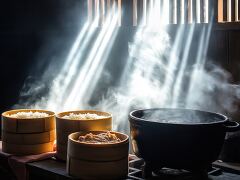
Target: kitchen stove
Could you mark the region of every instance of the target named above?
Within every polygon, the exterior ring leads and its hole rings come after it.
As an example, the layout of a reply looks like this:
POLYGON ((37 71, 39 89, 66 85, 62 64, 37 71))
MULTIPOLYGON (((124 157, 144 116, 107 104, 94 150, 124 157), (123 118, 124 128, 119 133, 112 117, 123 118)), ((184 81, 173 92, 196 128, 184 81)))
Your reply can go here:
MULTIPOLYGON (((143 179, 153 180, 157 179, 164 180, 206 180, 204 179, 211 180, 240 180, 240 164, 226 163, 217 161, 213 163, 213 167, 209 171, 207 174, 200 174, 200 176, 187 171, 181 170, 163 169, 153 173, 151 177, 145 178, 146 174, 143 173, 144 167, 144 160, 140 159, 133 155, 130 155, 129 160, 129 174, 126 180, 145 180, 143 179)), ((29 174, 29 180, 40 180, 45 179, 60 180, 58 179, 65 180, 77 180, 77 178, 68 175, 66 171, 66 164, 64 161, 60 161, 54 158, 45 160, 29 163, 28 162, 27 167, 29 174)))
POLYGON ((135 156, 130 156, 129 167, 129 174, 128 179, 135 180, 142 180, 146 179, 150 180, 154 179, 167 180, 216 180, 239 180, 240 178, 240 170, 239 170, 228 168, 224 165, 222 167, 221 163, 213 163, 212 167, 207 171, 209 172, 193 173, 188 171, 165 168, 162 169, 154 172, 149 172, 145 165, 144 160, 140 159, 135 156))

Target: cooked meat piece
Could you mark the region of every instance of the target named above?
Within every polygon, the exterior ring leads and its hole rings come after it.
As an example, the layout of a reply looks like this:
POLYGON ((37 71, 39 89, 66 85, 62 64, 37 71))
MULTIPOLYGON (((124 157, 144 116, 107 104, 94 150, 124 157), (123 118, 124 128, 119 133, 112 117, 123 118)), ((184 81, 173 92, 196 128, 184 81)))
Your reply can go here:
POLYGON ((91 133, 89 133, 84 136, 79 136, 78 140, 81 142, 96 144, 103 144, 112 143, 116 143, 121 141, 116 135, 108 131, 109 132, 97 134, 96 135, 91 133))

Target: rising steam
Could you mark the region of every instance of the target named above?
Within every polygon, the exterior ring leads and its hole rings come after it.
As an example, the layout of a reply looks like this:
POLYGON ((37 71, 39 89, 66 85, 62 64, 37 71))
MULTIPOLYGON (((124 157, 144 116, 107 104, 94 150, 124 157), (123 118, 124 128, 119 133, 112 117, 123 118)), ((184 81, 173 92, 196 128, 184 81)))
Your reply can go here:
POLYGON ((92 39, 96 27, 90 24, 85 25, 77 38, 65 63, 59 71, 59 73, 51 83, 46 95, 38 94, 44 89, 46 89, 45 85, 40 83, 25 85, 22 96, 26 97, 30 95, 34 96, 35 102, 25 98, 18 107, 28 107, 46 109, 52 110, 57 112, 75 109, 99 109, 110 112, 114 115, 114 130, 119 130, 126 131, 128 126, 128 115, 131 110, 141 108, 171 107, 190 108, 224 113, 237 111, 237 107, 236 103, 240 98, 240 88, 236 85, 229 84, 230 74, 218 66, 208 63, 207 52, 211 29, 211 23, 202 30, 196 55, 196 59, 192 59, 193 65, 189 67, 189 58, 190 48, 193 43, 193 34, 196 27, 192 25, 188 32, 188 37, 184 39, 184 27, 180 27, 173 42, 164 26, 145 28, 140 28, 135 35, 133 42, 129 42, 129 56, 124 67, 123 73, 117 76, 121 76, 121 80, 119 84, 113 88, 109 83, 107 92, 99 92, 98 99, 95 103, 90 103, 91 96, 93 96, 101 77, 114 78, 117 74, 111 74, 104 68, 110 58, 108 56, 115 41, 118 30, 116 27, 117 19, 114 15, 108 21, 108 26, 102 28, 96 37, 92 39), (180 57, 180 50, 184 44, 183 56, 180 57), (92 47, 88 48, 89 42, 92 42, 92 47), (86 55, 82 54, 87 51, 86 55))

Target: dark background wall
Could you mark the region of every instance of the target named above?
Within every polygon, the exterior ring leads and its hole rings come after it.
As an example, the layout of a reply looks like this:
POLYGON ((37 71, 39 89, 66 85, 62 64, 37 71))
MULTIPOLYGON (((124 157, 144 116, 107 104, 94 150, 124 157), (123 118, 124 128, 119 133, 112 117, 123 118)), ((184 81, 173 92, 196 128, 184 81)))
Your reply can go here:
POLYGON ((0 10, 0 68, 1 66, 0 75, 1 84, 0 107, 0 112, 10 108, 14 104, 17 102, 19 92, 23 85, 26 78, 30 76, 37 77, 41 75, 43 69, 55 58, 59 61, 63 60, 59 57, 64 57, 65 53, 69 50, 71 42, 73 41, 81 25, 81 19, 82 5, 83 1, 79 0, 42 0, 38 1, 26 0, 9 0, 7 1, 1 1, 0 10))

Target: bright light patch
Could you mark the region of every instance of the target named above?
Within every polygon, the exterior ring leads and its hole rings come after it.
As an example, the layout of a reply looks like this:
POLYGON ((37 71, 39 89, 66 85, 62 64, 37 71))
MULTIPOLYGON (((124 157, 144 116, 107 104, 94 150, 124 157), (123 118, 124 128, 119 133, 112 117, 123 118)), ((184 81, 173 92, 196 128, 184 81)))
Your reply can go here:
POLYGON ((205 63, 207 58, 207 52, 210 36, 212 25, 212 23, 210 23, 208 27, 204 27, 201 34, 199 44, 199 49, 196 60, 195 67, 193 71, 190 79, 189 88, 186 100, 186 107, 190 106, 192 104, 191 101, 193 98, 194 93, 196 86, 196 82, 198 82, 198 76, 200 75, 199 72, 201 72, 204 68, 205 63))
POLYGON ((106 62, 111 49, 111 45, 114 41, 117 34, 117 13, 110 12, 102 28, 98 28, 97 25, 99 22, 99 16, 98 14, 91 24, 87 23, 82 27, 81 31, 78 36, 71 49, 65 63, 64 62, 63 67, 59 72, 53 83, 53 86, 51 87, 47 103, 47 108, 52 110, 59 111, 66 109, 75 109, 79 108, 79 105, 82 104, 84 97, 87 97, 86 101, 90 98, 89 87, 93 88, 92 92, 93 91, 97 82, 101 75, 101 73, 106 62), (91 41, 93 37, 100 31, 93 43, 92 41, 91 41), (90 52, 87 48, 91 42, 92 44, 90 52), (87 58, 85 60, 84 55, 86 53, 87 58))
MULTIPOLYGON (((99 24, 99 0, 96 0, 96 17, 93 23, 84 25, 75 42, 62 69, 59 72, 51 88, 50 95, 48 99, 47 108, 57 111, 89 108, 105 110, 113 113, 115 117, 113 126, 114 130, 121 130, 126 131, 126 124, 129 111, 133 109, 142 108, 165 107, 184 107, 192 105, 190 93, 186 95, 187 104, 181 104, 182 97, 181 97, 185 80, 185 73, 188 67, 188 63, 190 52, 193 42, 194 33, 197 27, 195 24, 187 25, 179 25, 173 43, 167 33, 166 26, 169 22, 169 0, 158 1, 158 0, 143 1, 143 18, 133 38, 133 42, 129 42, 129 56, 123 68, 119 85, 116 89, 109 89, 109 94, 101 93, 106 96, 94 107, 89 105, 89 102, 93 96, 99 82, 102 77, 112 47, 115 42, 118 31, 120 8, 113 10, 120 4, 115 4, 104 20, 104 26, 100 28, 95 27, 99 24), (146 14, 149 16, 146 20, 146 14)), ((198 46, 195 59, 191 60, 195 67, 190 74, 188 91, 191 92, 196 90, 194 81, 198 80, 198 74, 205 64, 208 45, 212 24, 202 29, 198 43, 194 42, 194 47, 198 46)), ((183 18, 179 21, 183 24, 183 18)), ((186 2, 182 0, 181 4, 186 2)), ((182 10, 180 13, 185 14, 182 10)))
POLYGON ((176 107, 178 106, 178 102, 182 87, 182 85, 184 78, 184 74, 187 66, 188 58, 190 51, 192 41, 194 33, 195 25, 196 24, 192 24, 189 31, 186 42, 184 46, 185 47, 183 53, 183 58, 182 56, 180 67, 178 67, 179 69, 179 73, 177 75, 176 81, 174 85, 173 96, 173 100, 172 107, 176 107))
POLYGON ((99 67, 103 68, 103 67, 106 62, 107 57, 106 56, 103 60, 102 58, 103 54, 107 49, 108 48, 112 48, 107 46, 107 45, 112 37, 112 41, 114 41, 116 36, 116 31, 114 36, 113 34, 114 30, 117 30, 116 29, 117 21, 117 15, 116 13, 113 17, 109 16, 108 17, 106 21, 106 24, 101 30, 90 51, 89 52, 89 56, 87 57, 83 66, 79 72, 78 76, 77 74, 77 79, 72 89, 69 93, 69 95, 64 105, 64 109, 75 108, 80 107, 87 102, 86 101, 90 98, 85 98, 89 92, 87 92, 91 89, 87 89, 93 81, 100 78, 95 74, 99 67))
POLYGON ((68 94, 66 90, 68 89, 76 74, 78 70, 78 69, 80 62, 81 64, 83 51, 85 51, 88 44, 96 28, 95 28, 93 24, 91 25, 90 26, 87 22, 83 27, 79 34, 78 38, 76 40, 68 56, 66 61, 63 66, 56 78, 54 80, 53 85, 51 89, 47 103, 47 108, 54 110, 60 110, 62 106, 61 105, 68 94))

